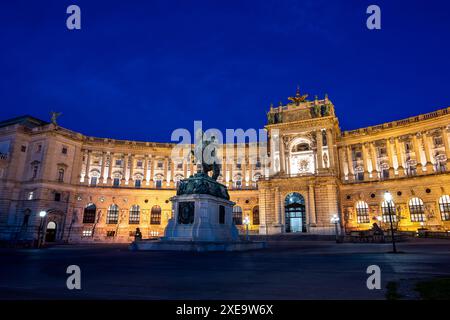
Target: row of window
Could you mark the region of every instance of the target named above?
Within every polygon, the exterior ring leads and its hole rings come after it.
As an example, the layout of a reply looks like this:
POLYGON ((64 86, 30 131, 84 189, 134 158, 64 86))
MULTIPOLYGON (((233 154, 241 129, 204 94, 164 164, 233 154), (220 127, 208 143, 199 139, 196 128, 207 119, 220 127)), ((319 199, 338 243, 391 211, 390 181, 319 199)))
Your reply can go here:
MULTIPOLYGON (((426 218, 425 217, 425 208, 422 198, 414 197, 409 200, 408 205, 410 216, 411 222, 424 222, 426 218)), ((397 220, 395 203, 392 201, 388 202, 384 200, 381 205, 382 213, 382 218, 384 222, 390 222, 392 218, 392 222, 396 222, 397 220)), ((369 208, 368 204, 364 201, 359 201, 356 203, 357 223, 370 223, 369 208)), ((444 195, 439 198, 439 209, 442 221, 450 221, 450 195, 444 195)))
MULTIPOLYGON (((108 207, 106 219, 106 224, 117 224, 119 220, 119 208, 117 204, 113 204, 108 207)), ((96 223, 96 213, 97 209, 95 204, 90 203, 84 210, 83 219, 83 223, 96 223)), ((129 211, 129 224, 139 224, 140 222, 141 210, 139 205, 133 205, 129 211)), ((157 225, 161 224, 161 208, 156 205, 152 207, 150 215, 150 224, 157 225)))
MULTIPOLYGON (((84 210, 83 219, 83 223, 90 224, 95 223, 97 209, 95 204, 91 203, 84 210)), ((108 207, 106 221, 107 224, 117 224, 119 219, 119 208, 117 204, 113 204, 108 207)), ((129 211, 129 224, 139 224, 140 222, 141 211, 139 205, 133 205, 129 211)), ((157 225, 161 224, 161 208, 157 205, 152 207, 150 215, 150 224, 157 225)), ((238 206, 233 206, 233 214, 232 218, 235 225, 242 225, 243 221, 242 208, 238 206)), ((260 225, 259 212, 259 207, 255 206, 252 211, 252 225, 260 225)))

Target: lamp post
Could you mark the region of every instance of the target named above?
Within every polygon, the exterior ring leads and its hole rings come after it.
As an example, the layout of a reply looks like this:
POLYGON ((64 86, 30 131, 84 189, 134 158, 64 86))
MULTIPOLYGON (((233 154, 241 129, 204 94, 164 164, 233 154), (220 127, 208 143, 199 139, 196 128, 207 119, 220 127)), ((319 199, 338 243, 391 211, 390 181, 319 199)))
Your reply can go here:
POLYGON ((384 200, 386 201, 387 205, 388 212, 389 216, 390 226, 392 242, 393 249, 393 253, 397 253, 396 244, 395 240, 393 224, 392 215, 392 209, 391 205, 392 201, 392 196, 390 192, 388 191, 387 190, 384 194, 384 200))
POLYGON ((250 220, 248 215, 246 216, 245 217, 243 223, 245 224, 246 228, 246 241, 249 241, 249 228, 250 220))
POLYGON ((43 223, 45 218, 47 214, 47 212, 45 211, 40 211, 39 213, 40 221, 40 225, 38 231, 38 238, 37 247, 40 248, 41 246, 42 238, 41 240, 42 236, 43 223))
POLYGON ((334 215, 330 218, 330 222, 334 224, 335 226, 335 235, 336 241, 337 243, 339 239, 337 238, 339 237, 338 226, 339 218, 337 214, 332 214, 334 215))

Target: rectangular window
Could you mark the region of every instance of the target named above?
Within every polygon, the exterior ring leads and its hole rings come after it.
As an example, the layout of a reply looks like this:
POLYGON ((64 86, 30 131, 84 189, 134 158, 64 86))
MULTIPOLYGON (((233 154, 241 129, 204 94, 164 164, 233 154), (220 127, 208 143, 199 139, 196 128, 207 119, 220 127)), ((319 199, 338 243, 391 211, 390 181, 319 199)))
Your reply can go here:
POLYGON ((107 231, 107 232, 106 236, 109 237, 114 237, 115 235, 115 231, 111 230, 107 231))
POLYGON ((96 186, 97 184, 97 177, 92 177, 91 180, 91 184, 90 182, 91 186, 96 186))
POLYGON ((57 202, 61 201, 61 193, 55 193, 54 196, 54 201, 59 201, 57 202))
POLYGON ((162 189, 162 180, 156 180, 155 183, 156 188, 160 189, 161 187, 162 189))
POLYGON ((40 144, 38 145, 37 145, 36 149, 36 153, 40 153, 42 150, 42 145, 40 144))
POLYGON ((143 164, 143 161, 142 160, 138 160, 136 165, 137 165, 138 168, 142 168, 143 164))
POLYGON ((26 152, 26 146, 22 145, 21 148, 21 152, 26 152))
POLYGON ((163 168, 163 162, 162 161, 158 161, 157 166, 159 168, 163 168))
POLYGON ((178 163, 177 165, 177 169, 183 169, 183 163, 178 163))
POLYGON ((67 147, 63 147, 61 153, 66 155, 68 152, 68 151, 67 147))
POLYGON ((34 198, 34 192, 32 191, 30 191, 27 196, 28 201, 29 200, 33 200, 34 198))
POLYGON ((114 178, 113 182, 113 186, 116 187, 118 187, 120 184, 120 179, 118 178, 114 178))
POLYGON ((82 231, 82 237, 92 237, 92 230, 90 229, 86 229, 82 231))
POLYGON ((141 181, 142 180, 139 179, 135 180, 135 186, 136 188, 140 188, 141 186, 141 181))
POLYGON ((122 160, 120 159, 116 159, 115 162, 116 167, 117 166, 121 166, 122 164, 122 160))

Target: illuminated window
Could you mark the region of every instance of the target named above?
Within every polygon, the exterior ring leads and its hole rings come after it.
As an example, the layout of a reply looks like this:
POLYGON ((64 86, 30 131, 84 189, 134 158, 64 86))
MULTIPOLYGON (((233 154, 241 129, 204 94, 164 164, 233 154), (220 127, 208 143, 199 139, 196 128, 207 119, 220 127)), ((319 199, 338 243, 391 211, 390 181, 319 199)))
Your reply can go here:
POLYGON ((439 202, 439 206, 442 220, 445 221, 449 221, 450 219, 450 196, 448 195, 444 195, 440 197, 439 202))
POLYGON ((29 193, 28 191, 27 199, 29 200, 33 200, 34 198, 34 191, 30 191, 29 193))
POLYGON ((119 212, 119 208, 116 204, 112 204, 108 209, 107 214, 106 224, 117 224, 118 222, 119 212))
POLYGON ((383 201, 382 204, 382 212, 383 222, 388 223, 390 223, 390 216, 389 216, 390 214, 392 218, 392 222, 396 222, 397 217, 396 216, 396 211, 394 202, 392 200, 388 203, 387 201, 383 201))
POLYGON ((91 203, 85 207, 83 215, 83 223, 95 223, 96 212, 96 208, 95 204, 91 203))
POLYGON ((233 223, 236 225, 242 225, 242 210, 240 206, 234 206, 233 209, 233 223))
POLYGON ((150 220, 150 224, 157 225, 161 224, 161 208, 158 206, 156 205, 152 207, 151 212, 150 220))
POLYGON ((91 229, 84 229, 82 232, 82 237, 92 237, 93 232, 92 231, 91 229))
POLYGON ((423 202, 420 198, 414 197, 409 200, 409 209, 412 223, 413 222, 421 222, 425 221, 424 208, 424 206, 423 202))
POLYGON ((130 210, 129 219, 129 224, 139 224, 140 220, 140 207, 137 205, 133 205, 130 210))
POLYGON ((368 223, 370 222, 369 213, 369 208, 367 203, 363 201, 358 201, 356 204, 357 223, 368 223))

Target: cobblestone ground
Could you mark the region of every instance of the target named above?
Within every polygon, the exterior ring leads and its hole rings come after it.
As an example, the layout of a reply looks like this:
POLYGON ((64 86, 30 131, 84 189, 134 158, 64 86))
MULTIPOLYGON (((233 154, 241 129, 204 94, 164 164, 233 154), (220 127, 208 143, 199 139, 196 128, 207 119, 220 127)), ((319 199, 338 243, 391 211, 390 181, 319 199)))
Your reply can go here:
MULTIPOLYGON (((269 249, 245 252, 194 253, 184 252, 129 252, 126 245, 73 245, 55 246, 39 250, 33 249, 0 249, 0 299, 238 299, 384 299, 386 282, 398 280, 402 288, 411 288, 416 279, 430 278, 438 276, 450 276, 450 241, 440 240, 417 239, 399 244, 399 248, 403 253, 395 255, 387 253, 391 248, 389 244, 339 244, 321 241, 301 241, 269 242, 269 249), (366 268, 370 265, 377 265, 382 269, 382 290, 368 290, 366 286, 366 268), (78 265, 81 269, 81 280, 82 290, 67 290, 66 285, 66 268, 70 265, 78 265)), ((411 290, 407 289, 406 298, 418 298, 411 290)))

